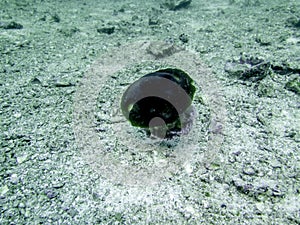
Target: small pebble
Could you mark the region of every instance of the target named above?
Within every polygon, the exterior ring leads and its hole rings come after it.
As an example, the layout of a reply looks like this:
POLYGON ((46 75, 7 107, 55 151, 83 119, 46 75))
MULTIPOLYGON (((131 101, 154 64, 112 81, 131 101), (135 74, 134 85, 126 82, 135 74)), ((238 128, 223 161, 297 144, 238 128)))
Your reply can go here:
POLYGON ((7 29, 22 29, 23 27, 23 25, 19 23, 12 21, 7 23, 2 23, 0 24, 0 28, 7 29))
POLYGON ((115 27, 104 27, 102 28, 97 28, 97 32, 100 33, 104 33, 109 35, 114 33, 115 31, 115 27))
POLYGON ((18 164, 21 164, 27 160, 27 156, 25 153, 25 155, 17 157, 16 161, 17 161, 18 164))
POLYGON ((11 183, 16 184, 19 182, 19 179, 17 174, 12 174, 10 177, 10 179, 11 183))
POLYGON ((182 34, 179 36, 179 40, 183 42, 183 43, 187 43, 189 40, 189 39, 187 35, 183 33, 184 34, 182 34))

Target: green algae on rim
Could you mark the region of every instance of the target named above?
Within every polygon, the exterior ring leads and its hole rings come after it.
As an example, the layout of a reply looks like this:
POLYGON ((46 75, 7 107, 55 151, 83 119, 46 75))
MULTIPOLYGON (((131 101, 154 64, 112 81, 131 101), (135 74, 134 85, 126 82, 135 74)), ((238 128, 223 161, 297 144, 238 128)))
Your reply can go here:
POLYGON ((165 178, 169 178, 182 169, 188 174, 193 172, 192 168, 197 164, 203 168, 209 165, 217 154, 223 141, 223 128, 226 113, 220 85, 205 66, 201 63, 197 54, 162 42, 139 41, 112 50, 92 65, 83 78, 74 98, 73 126, 77 144, 81 150, 83 159, 103 177, 117 184, 134 185, 147 185, 156 184, 165 178), (197 89, 193 108, 195 115, 195 120, 189 135, 182 135, 172 140, 154 140, 147 138, 143 132, 131 126, 123 116, 120 107, 121 98, 122 94, 131 83, 142 75, 160 69, 169 67, 178 68, 188 73, 195 81, 197 89))

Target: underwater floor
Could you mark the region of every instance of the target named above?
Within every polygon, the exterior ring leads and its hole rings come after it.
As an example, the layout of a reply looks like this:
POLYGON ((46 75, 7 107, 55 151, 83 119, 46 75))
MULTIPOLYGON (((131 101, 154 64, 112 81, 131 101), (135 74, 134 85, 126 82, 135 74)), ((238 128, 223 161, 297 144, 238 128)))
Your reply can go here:
MULTIPOLYGON (((162 0, 86 1, 0 0, 0 7, 0 185, 0 224, 300 224, 300 75, 300 2, 296 0, 211 0, 162 0), (155 138, 152 132, 158 132, 155 127, 148 130, 132 126, 123 114, 121 106, 122 97, 137 99, 141 89, 123 97, 127 88, 143 76, 167 68, 182 70, 194 80, 195 92, 191 104, 180 119, 185 128, 181 133, 165 139, 155 138)), ((134 108, 130 104, 126 110, 130 111, 134 108)))

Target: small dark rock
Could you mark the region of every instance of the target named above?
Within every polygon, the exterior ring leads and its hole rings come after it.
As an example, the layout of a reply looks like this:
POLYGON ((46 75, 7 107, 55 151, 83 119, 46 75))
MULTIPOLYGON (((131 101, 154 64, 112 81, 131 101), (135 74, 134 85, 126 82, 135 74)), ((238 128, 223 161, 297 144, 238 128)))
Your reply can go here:
POLYGON ((56 87, 67 87, 74 86, 74 84, 68 81, 56 81, 53 85, 56 87))
POLYGON ((38 19, 41 21, 46 21, 47 18, 46 15, 44 15, 38 19))
POLYGON ((232 76, 235 76, 243 80, 257 81, 261 80, 267 76, 269 74, 271 66, 270 62, 266 61, 263 60, 256 57, 251 57, 243 55, 242 55, 239 60, 235 60, 229 61, 225 64, 225 69, 224 67, 225 72, 226 72, 232 76))
POLYGON ((189 40, 189 39, 187 35, 183 33, 184 34, 182 34, 179 36, 179 40, 183 42, 183 43, 187 43, 189 40))
POLYGON ((296 28, 300 28, 300 18, 298 18, 295 16, 288 18, 286 21, 287 26, 291 26, 296 28))
POLYGON ((286 89, 294 92, 299 95, 300 93, 300 77, 295 77, 297 78, 292 79, 286 83, 285 87, 286 89))
POLYGON ((53 21, 57 23, 59 23, 61 20, 58 14, 54 13, 56 14, 54 14, 51 16, 53 21))
POLYGON ((63 187, 65 184, 64 182, 58 182, 54 184, 53 183, 53 188, 54 188, 58 189, 63 187))
POLYGON ((124 13, 125 12, 125 8, 123 7, 119 9, 118 12, 124 13))
POLYGON ((37 85, 41 85, 42 83, 40 79, 36 77, 34 78, 30 81, 31 83, 32 84, 37 85))
POLYGON ((179 10, 183 8, 186 8, 191 4, 192 0, 168 0, 162 5, 168 8, 169 10, 173 10, 174 11, 179 10))
POLYGON ((113 26, 111 27, 109 27, 97 28, 97 32, 102 33, 109 34, 109 35, 114 33, 115 31, 115 27, 113 26))
POLYGON ((223 203, 222 205, 221 203, 221 208, 227 208, 227 205, 223 203))
POLYGON ((22 29, 23 27, 23 25, 19 23, 12 21, 7 23, 2 22, 4 23, 0 23, 0 28, 7 29, 22 29))
POLYGON ((244 185, 236 187, 238 188, 236 189, 242 193, 247 194, 251 191, 253 190, 253 185, 251 184, 246 184, 244 185))
POLYGON ((115 16, 119 15, 119 13, 124 13, 125 12, 125 8, 121 7, 123 8, 121 8, 118 10, 114 10, 112 15, 115 16))

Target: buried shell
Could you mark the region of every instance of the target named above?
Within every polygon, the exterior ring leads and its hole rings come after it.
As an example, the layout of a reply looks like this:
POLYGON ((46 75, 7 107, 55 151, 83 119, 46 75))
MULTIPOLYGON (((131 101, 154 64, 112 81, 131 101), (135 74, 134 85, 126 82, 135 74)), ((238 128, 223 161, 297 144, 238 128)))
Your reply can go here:
POLYGON ((182 131, 182 122, 180 118, 182 117, 191 105, 196 89, 191 78, 188 74, 181 70, 177 69, 167 68, 145 75, 133 83, 125 92, 122 97, 121 106, 124 116, 130 121, 133 126, 149 129, 155 136, 162 137, 169 136, 173 133, 182 131))

